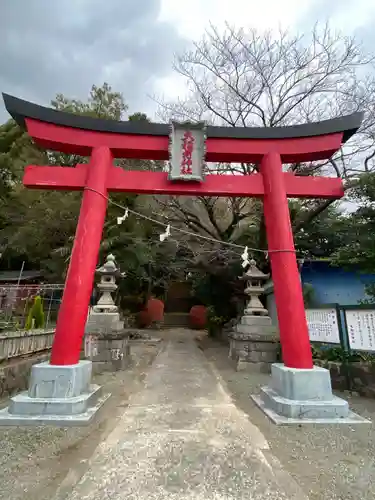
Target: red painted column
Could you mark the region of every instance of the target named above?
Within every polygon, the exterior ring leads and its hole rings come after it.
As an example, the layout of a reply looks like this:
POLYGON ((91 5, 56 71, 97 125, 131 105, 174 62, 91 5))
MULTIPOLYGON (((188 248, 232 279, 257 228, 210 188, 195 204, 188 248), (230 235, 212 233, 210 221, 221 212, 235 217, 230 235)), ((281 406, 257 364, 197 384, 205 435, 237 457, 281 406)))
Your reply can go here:
POLYGON ((86 186, 83 196, 75 238, 64 290, 63 297, 59 312, 52 350, 50 364, 55 365, 68 365, 78 363, 87 318, 89 302, 92 291, 95 270, 97 265, 99 249, 104 225, 107 205, 107 177, 113 158, 109 148, 104 146, 93 149, 87 171, 86 186))
POLYGON ((279 326, 281 347, 285 366, 292 368, 309 369, 313 367, 312 356, 304 305, 302 289, 295 251, 287 197, 282 170, 282 163, 279 153, 271 152, 263 157, 261 164, 261 171, 264 187, 264 212, 267 235, 269 254, 271 265, 279 326))

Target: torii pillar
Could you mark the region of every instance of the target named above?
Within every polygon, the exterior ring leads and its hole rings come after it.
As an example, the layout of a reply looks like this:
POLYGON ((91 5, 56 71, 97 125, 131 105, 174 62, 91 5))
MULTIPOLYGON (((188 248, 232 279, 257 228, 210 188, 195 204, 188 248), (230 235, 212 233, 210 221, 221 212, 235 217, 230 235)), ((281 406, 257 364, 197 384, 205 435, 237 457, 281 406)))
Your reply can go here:
POLYGON ((278 417, 290 421, 311 418, 336 420, 349 415, 347 402, 333 397, 328 370, 313 367, 307 324, 288 208, 288 198, 340 198, 343 194, 342 182, 338 178, 300 177, 282 171, 282 164, 329 159, 355 132, 363 119, 361 113, 317 123, 281 128, 248 128, 204 127, 200 124, 172 124, 171 129, 168 125, 137 122, 118 122, 58 112, 4 94, 5 105, 15 120, 24 127, 38 145, 47 149, 90 157, 90 162, 73 168, 28 166, 25 173, 24 186, 36 189, 83 190, 83 199, 50 361, 33 367, 29 391, 12 399, 9 409, 0 413, 0 424, 40 422, 66 423, 67 419, 78 424, 89 421, 97 408, 98 387, 90 386, 91 363, 79 359, 106 211, 108 192, 201 196, 258 197, 263 199, 269 252, 273 277, 284 364, 273 364, 271 387, 265 388, 257 402, 276 422, 278 417), (202 175, 203 162, 248 162, 260 164, 260 173, 245 177, 239 176, 202 175), (171 173, 126 171, 113 165, 113 158, 171 160, 171 173))

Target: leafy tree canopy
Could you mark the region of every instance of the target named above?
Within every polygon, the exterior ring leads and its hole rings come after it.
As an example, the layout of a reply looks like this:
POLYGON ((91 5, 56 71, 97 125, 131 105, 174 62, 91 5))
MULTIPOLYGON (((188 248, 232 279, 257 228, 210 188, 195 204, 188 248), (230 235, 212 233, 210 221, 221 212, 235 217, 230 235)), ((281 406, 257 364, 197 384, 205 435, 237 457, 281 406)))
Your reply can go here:
POLYGON ((344 266, 356 266, 361 272, 368 273, 375 273, 375 240, 374 236, 375 232, 375 173, 367 173, 360 177, 355 187, 350 190, 350 198, 357 206, 356 210, 345 218, 346 236, 347 244, 339 247, 334 255, 336 264, 344 266))
MULTIPOLYGON (((22 179, 25 166, 29 164, 73 166, 78 162, 82 163, 88 160, 79 156, 43 151, 37 148, 26 132, 19 127, 12 119, 0 127, 0 250, 2 254, 1 267, 10 269, 19 268, 23 260, 27 263, 25 268, 41 268, 46 274, 47 279, 61 281, 64 277, 74 238, 82 193, 31 190, 23 188, 22 179)), ((102 251, 120 252, 124 259, 131 262, 134 269, 142 266, 152 258, 147 241, 148 224, 142 225, 133 220, 119 227, 115 222, 120 209, 109 205, 102 246, 102 251)), ((55 109, 90 116, 116 120, 123 119, 127 106, 121 93, 113 91, 109 84, 105 83, 100 87, 93 85, 86 101, 71 99, 59 93, 51 104, 55 109)), ((133 160, 130 165, 121 160, 117 164, 123 168, 160 169, 161 165, 156 163, 133 160)), ((112 199, 123 205, 134 207, 140 197, 115 194, 112 199)), ((144 113, 136 113, 128 118, 134 120, 149 120, 144 113)))

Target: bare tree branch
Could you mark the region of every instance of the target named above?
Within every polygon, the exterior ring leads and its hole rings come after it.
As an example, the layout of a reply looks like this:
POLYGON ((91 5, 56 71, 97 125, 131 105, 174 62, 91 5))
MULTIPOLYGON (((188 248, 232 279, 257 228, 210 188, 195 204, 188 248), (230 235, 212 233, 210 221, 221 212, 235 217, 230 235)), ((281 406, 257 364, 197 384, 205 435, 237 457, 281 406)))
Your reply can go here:
MULTIPOLYGON (((160 113, 166 118, 205 120, 212 124, 223 124, 227 126, 283 126, 323 120, 363 109, 366 113, 362 128, 330 161, 288 165, 288 169, 296 175, 333 175, 347 180, 364 171, 371 171, 375 166, 375 79, 373 69, 374 57, 366 55, 357 39, 332 31, 328 24, 322 26, 316 25, 310 34, 294 35, 284 31, 263 34, 255 29, 238 29, 227 25, 223 32, 212 26, 195 46, 177 57, 174 66, 176 71, 186 79, 189 92, 187 98, 172 102, 160 102, 160 113)), ((192 228, 230 240, 243 220, 251 217, 250 211, 239 203, 226 201, 225 223, 216 201, 195 199, 196 208, 188 207, 181 198, 175 200, 173 206, 175 218, 192 228)), ((258 170, 258 166, 250 164, 219 164, 211 167, 209 171, 229 175, 249 175, 258 170)), ((299 206, 305 207, 300 220, 295 223, 297 228, 307 224, 331 204, 327 201, 311 203, 310 199, 299 206)), ((258 212, 254 212, 257 221, 262 220, 258 212)))

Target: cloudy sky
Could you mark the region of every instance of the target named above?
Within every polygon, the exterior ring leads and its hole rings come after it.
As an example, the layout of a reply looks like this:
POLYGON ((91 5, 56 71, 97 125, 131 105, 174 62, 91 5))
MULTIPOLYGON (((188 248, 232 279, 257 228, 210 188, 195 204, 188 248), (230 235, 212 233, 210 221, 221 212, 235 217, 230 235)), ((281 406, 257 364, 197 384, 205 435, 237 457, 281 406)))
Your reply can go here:
MULTIPOLYGON (((173 53, 185 50, 193 40, 199 39, 210 22, 217 26, 223 26, 226 21, 239 27, 254 26, 265 30, 284 26, 296 31, 308 30, 317 20, 325 21, 328 17, 333 24, 349 33, 355 32, 371 51, 375 46, 375 4, 374 0, 234 0, 79 0, 0 0, 0 90, 42 104, 47 104, 59 91, 70 97, 85 98, 93 83, 100 85, 107 80, 114 89, 122 92, 132 111, 144 111, 153 116, 156 106, 150 96, 163 94, 167 97, 176 96, 185 92, 181 81, 174 76, 172 69, 173 53)), ((0 103, 0 123, 8 117, 0 103)))

